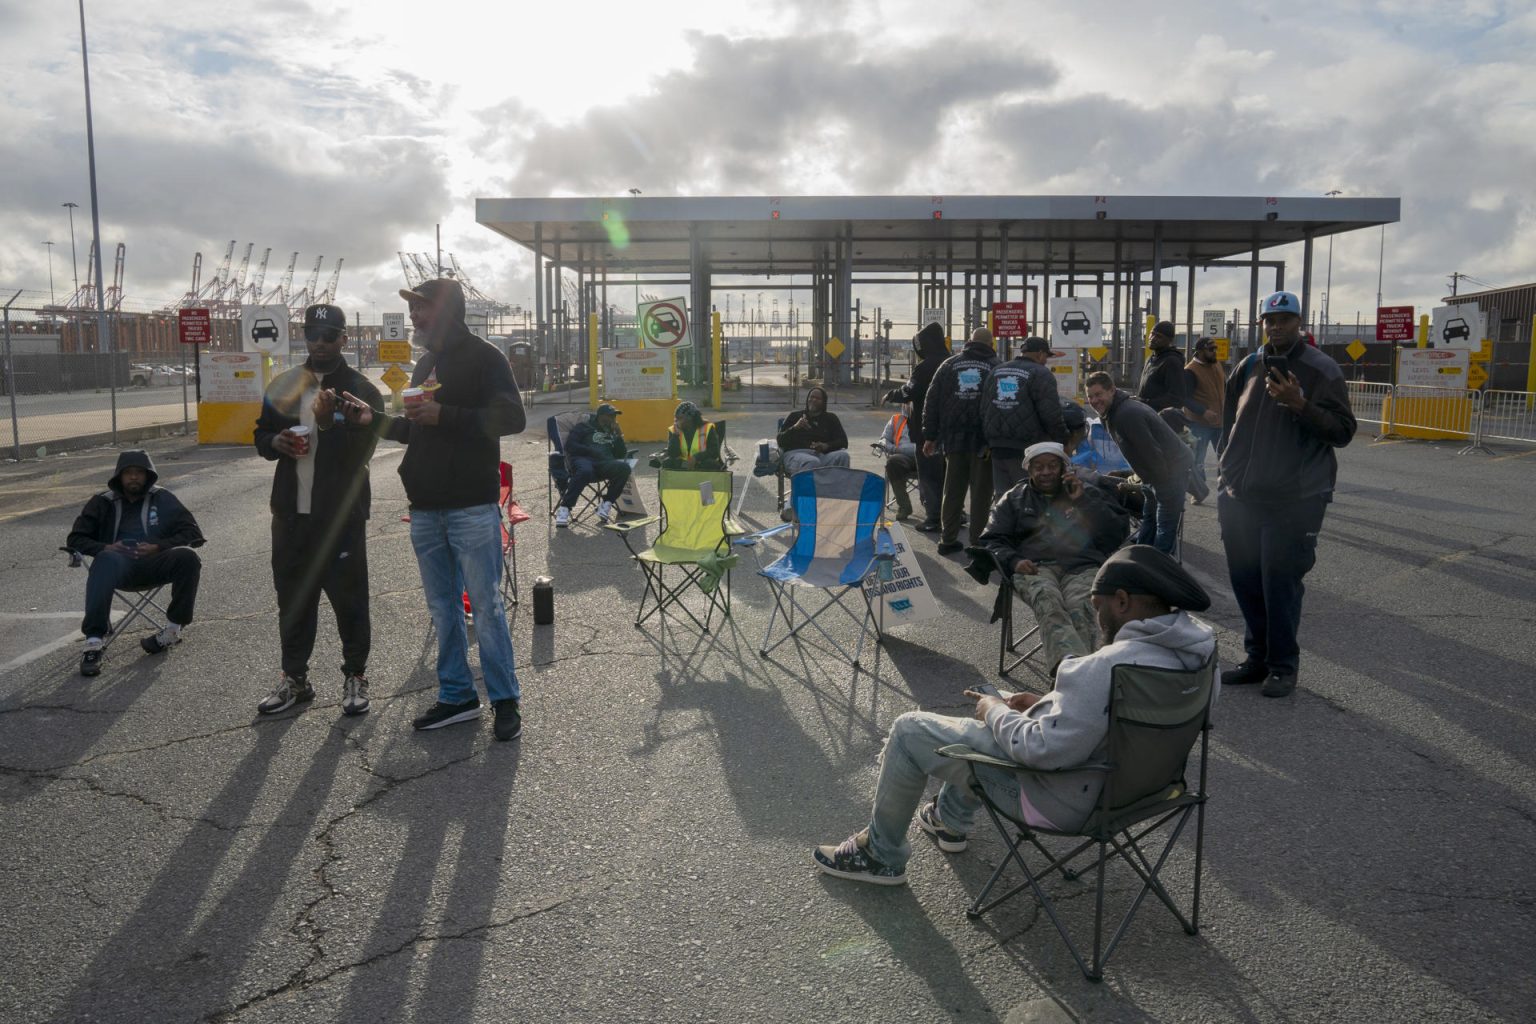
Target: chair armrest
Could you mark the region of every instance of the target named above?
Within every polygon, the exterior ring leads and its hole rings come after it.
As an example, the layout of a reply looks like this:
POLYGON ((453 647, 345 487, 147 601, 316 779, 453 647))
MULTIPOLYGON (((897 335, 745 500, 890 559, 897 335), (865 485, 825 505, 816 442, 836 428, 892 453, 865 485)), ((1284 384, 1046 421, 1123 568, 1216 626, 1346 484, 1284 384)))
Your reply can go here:
POLYGON ((65 547, 60 547, 58 550, 68 555, 68 567, 73 568, 81 567, 84 563, 84 557, 81 552, 65 547))
POLYGON ((977 751, 964 744, 951 744, 937 749, 936 753, 943 757, 1034 775, 1054 775, 1073 774, 1085 771, 1093 771, 1107 773, 1114 770, 1114 766, 1104 762, 1099 762, 1054 769, 1033 768, 1014 761, 994 757, 977 751))
POLYGON ((731 544, 738 546, 752 547, 762 540, 790 529, 794 525, 791 523, 785 523, 734 539, 731 544))
POLYGON ((622 535, 626 534, 632 530, 650 525, 660 521, 660 515, 653 515, 641 519, 615 523, 603 524, 602 528, 622 535))

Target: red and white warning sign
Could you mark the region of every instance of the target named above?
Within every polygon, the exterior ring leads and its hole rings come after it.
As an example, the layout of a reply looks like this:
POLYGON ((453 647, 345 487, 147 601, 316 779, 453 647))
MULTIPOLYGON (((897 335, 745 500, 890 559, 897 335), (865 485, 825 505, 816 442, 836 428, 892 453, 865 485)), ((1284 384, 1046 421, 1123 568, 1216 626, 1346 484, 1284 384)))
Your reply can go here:
POLYGON ((646 347, 675 350, 692 347, 692 340, 688 331, 688 321, 685 298, 679 297, 640 304, 638 310, 638 321, 640 338, 646 347))

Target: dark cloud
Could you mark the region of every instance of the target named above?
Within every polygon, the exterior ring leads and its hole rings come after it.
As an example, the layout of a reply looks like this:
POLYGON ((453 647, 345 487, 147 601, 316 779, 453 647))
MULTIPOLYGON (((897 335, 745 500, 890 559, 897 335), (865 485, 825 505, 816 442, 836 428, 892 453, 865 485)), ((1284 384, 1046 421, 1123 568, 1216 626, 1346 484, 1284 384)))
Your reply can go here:
MULTIPOLYGON (((505 185, 515 195, 543 195, 561 192, 611 192, 635 185, 657 191, 686 193, 705 185, 732 191, 776 191, 806 177, 805 166, 827 165, 859 189, 881 191, 906 178, 912 162, 934 153, 950 116, 968 104, 989 103, 993 95, 1040 90, 1054 83, 1057 73, 1045 62, 972 40, 944 39, 916 48, 861 52, 858 38, 840 32, 791 38, 734 40, 708 35, 691 35, 692 67, 660 77, 650 92, 621 104, 594 109, 571 125, 541 125, 489 151, 519 165, 505 185)), ((505 123, 505 110, 487 111, 486 120, 505 123)))

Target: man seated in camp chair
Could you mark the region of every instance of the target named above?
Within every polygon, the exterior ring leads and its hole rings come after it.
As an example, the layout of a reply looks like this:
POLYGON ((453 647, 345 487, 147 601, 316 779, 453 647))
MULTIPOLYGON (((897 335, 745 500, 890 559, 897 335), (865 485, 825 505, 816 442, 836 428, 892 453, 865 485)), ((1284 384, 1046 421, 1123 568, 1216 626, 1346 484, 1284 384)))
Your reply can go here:
POLYGON ((607 486, 597 509, 597 517, 604 524, 614 519, 614 506, 630 476, 631 469, 625 440, 617 422, 620 411, 610 403, 603 403, 585 420, 572 428, 564 446, 569 468, 569 482, 556 510, 555 526, 562 528, 569 526, 573 508, 588 485, 596 481, 605 481, 607 486))
POLYGON ((939 755, 939 748, 961 743, 980 753, 1051 774, 1011 774, 987 785, 990 799, 1020 807, 1022 819, 1036 827, 1070 830, 1080 827, 1096 807, 1104 776, 1100 773, 1059 771, 1100 762, 1106 753, 1111 680, 1114 667, 1124 664, 1187 671, 1201 667, 1216 649, 1213 629, 1188 613, 1209 608, 1209 596, 1175 560, 1149 546, 1137 545, 1122 549, 1105 561, 1094 578, 1092 602, 1106 645, 1090 655, 1065 659, 1056 675, 1055 688, 1043 696, 1025 692, 997 697, 966 689, 977 702, 972 719, 911 711, 896 718, 884 748, 870 824, 840 844, 814 848, 813 865, 825 874, 882 885, 903 885, 911 847, 906 836, 913 817, 946 853, 962 853, 980 801, 971 790, 968 764, 939 755), (929 776, 943 783, 935 799, 921 802, 929 776))
POLYGON ((881 439, 875 446, 885 458, 885 475, 895 501, 897 510, 896 519, 902 522, 910 519, 913 512, 908 484, 917 472, 917 447, 910 429, 911 405, 904 403, 898 412, 892 416, 885 426, 881 439))
POLYGON ((1071 472, 1064 447, 1054 442, 1039 442, 1024 451, 1026 479, 1003 494, 992 506, 987 526, 977 545, 1032 611, 1039 626, 1048 674, 1053 674, 1064 657, 1086 655, 1096 648, 1096 631, 1091 595, 1094 572, 1127 539, 1130 518, 1100 487, 1086 486, 1071 472))
POLYGON ((158 475, 147 451, 131 449, 120 454, 107 490, 92 497, 75 520, 66 542, 67 550, 90 559, 82 628, 87 640, 79 672, 85 676, 98 676, 109 632, 112 603, 115 590, 146 590, 170 583, 172 598, 167 610, 168 624, 140 641, 146 653, 157 654, 180 642, 182 629, 192 622, 202 563, 194 549, 205 542, 196 520, 173 493, 157 485, 158 475))
POLYGON ((706 421, 697 406, 692 401, 683 401, 676 407, 673 426, 668 429, 668 451, 658 460, 653 460, 651 465, 666 469, 708 472, 723 472, 726 467, 722 455, 723 431, 719 425, 706 421))

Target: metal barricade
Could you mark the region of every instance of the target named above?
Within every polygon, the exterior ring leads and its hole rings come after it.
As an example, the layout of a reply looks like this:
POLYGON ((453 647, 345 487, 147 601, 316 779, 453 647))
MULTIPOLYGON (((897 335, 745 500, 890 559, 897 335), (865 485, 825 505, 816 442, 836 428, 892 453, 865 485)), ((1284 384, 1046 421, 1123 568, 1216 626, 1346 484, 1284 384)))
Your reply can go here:
POLYGON ((1482 393, 1482 409, 1475 443, 1480 447, 1482 442, 1489 439, 1513 442, 1536 443, 1536 392, 1490 390, 1482 393))
POLYGON ((1383 436, 1425 439, 1467 439, 1475 444, 1476 430, 1483 395, 1478 391, 1460 388, 1400 384, 1393 387, 1386 408, 1387 425, 1383 436))
POLYGON ((1392 389, 1392 384, 1351 380, 1346 382, 1347 390, 1352 410, 1357 420, 1377 424, 1385 428, 1385 415, 1392 389))

